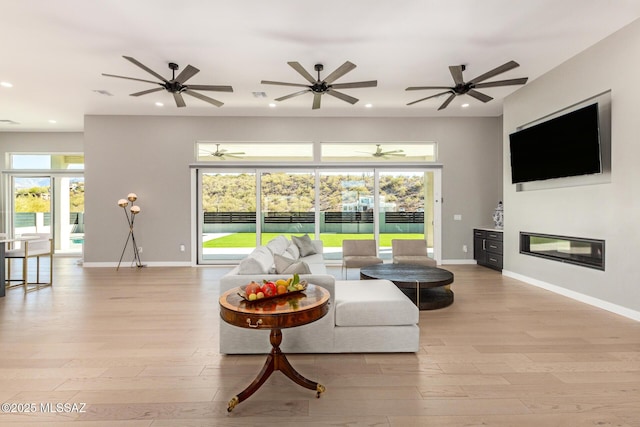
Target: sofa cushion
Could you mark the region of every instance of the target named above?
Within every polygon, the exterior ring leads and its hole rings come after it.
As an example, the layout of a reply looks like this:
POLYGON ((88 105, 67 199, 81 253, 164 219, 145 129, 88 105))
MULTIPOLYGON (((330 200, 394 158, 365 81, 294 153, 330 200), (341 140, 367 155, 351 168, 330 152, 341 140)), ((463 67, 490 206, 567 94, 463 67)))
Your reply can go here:
POLYGON ((349 280, 347 281, 336 281, 335 288, 335 320, 336 326, 388 326, 417 324, 419 320, 419 310, 411 300, 389 280, 365 280, 361 281, 349 280))
POLYGON ((273 264, 273 256, 269 249, 264 246, 260 246, 250 253, 248 257, 242 260, 239 264, 238 274, 246 275, 249 274, 265 274, 269 272, 273 264))
POLYGON ((311 274, 310 266, 305 262, 303 261, 297 261, 292 264, 285 269, 285 270, 281 272, 284 274, 311 274))
POLYGON ((297 245, 300 251, 300 256, 302 257, 310 255, 317 253, 315 247, 312 242, 308 234, 301 236, 291 236, 292 241, 297 245))
POLYGON ((286 250, 290 242, 284 235, 279 235, 269 241, 265 246, 270 250, 272 254, 283 254, 286 250))
POLYGON ((281 255, 274 255, 275 269, 276 273, 281 274, 292 274, 296 273, 301 274, 310 274, 311 272, 308 264, 302 261, 294 260, 281 255))
POLYGON ((300 251, 297 245, 292 241, 287 248, 285 252, 285 253, 290 254, 292 259, 296 259, 300 258, 300 251))

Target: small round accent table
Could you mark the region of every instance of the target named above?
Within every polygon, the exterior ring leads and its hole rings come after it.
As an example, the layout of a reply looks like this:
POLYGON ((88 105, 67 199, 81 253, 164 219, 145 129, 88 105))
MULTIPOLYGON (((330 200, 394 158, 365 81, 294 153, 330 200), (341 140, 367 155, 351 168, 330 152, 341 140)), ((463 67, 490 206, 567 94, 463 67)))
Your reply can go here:
POLYGON ((416 304, 420 310, 429 310, 441 308, 451 305, 454 300, 454 295, 449 285, 454 281, 453 273, 444 269, 419 265, 405 264, 378 264, 373 266, 361 267, 360 272, 360 280, 377 279, 385 279, 391 281, 409 297, 415 300, 416 304))
POLYGON ((293 368, 279 347, 282 341, 282 334, 281 329, 295 327, 311 323, 318 320, 328 313, 330 294, 326 289, 309 284, 304 292, 293 294, 256 302, 246 302, 239 294, 241 288, 234 288, 225 292, 219 299, 221 317, 225 322, 238 327, 256 329, 271 329, 270 340, 272 348, 261 371, 253 382, 244 390, 232 398, 228 404, 228 412, 232 411, 235 406, 250 397, 267 379, 274 371, 278 370, 293 381, 303 387, 316 391, 316 398, 325 391, 325 387, 302 376, 293 368))

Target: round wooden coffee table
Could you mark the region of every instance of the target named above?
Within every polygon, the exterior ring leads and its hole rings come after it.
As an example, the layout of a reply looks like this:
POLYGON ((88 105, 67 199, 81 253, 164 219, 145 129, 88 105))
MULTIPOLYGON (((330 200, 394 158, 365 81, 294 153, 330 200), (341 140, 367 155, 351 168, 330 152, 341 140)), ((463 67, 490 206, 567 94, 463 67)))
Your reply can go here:
POLYGON ((429 310, 441 308, 451 305, 454 300, 454 295, 449 285, 455 280, 452 272, 439 268, 408 264, 378 264, 373 266, 361 267, 360 272, 360 280, 375 279, 385 279, 391 281, 410 298, 415 301, 420 310, 429 310))
POLYGON ((228 290, 219 299, 221 317, 225 322, 238 327, 256 329, 271 329, 270 340, 272 348, 261 371, 253 382, 244 390, 232 398, 228 404, 228 412, 232 411, 235 406, 249 397, 258 389, 276 369, 280 371, 294 382, 306 388, 317 391, 316 398, 325 391, 325 387, 300 375, 291 365, 279 347, 282 341, 282 334, 281 329, 295 327, 311 323, 325 316, 329 309, 330 294, 325 288, 308 284, 306 291, 257 302, 246 302, 238 293, 242 289, 236 288, 228 290))

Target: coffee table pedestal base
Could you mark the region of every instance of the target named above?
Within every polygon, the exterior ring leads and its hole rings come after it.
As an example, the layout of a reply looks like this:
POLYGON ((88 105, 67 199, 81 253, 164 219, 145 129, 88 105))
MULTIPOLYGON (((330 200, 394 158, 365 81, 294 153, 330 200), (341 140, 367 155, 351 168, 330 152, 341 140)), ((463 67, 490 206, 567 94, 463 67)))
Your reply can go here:
POLYGON ((254 381, 244 390, 230 400, 228 404, 228 412, 231 412, 236 405, 245 400, 258 390, 274 371, 280 371, 286 376, 296 383, 303 387, 316 391, 316 397, 319 398, 321 393, 325 391, 325 387, 304 377, 295 370, 280 349, 279 346, 282 340, 282 333, 280 329, 272 329, 270 335, 270 342, 272 346, 272 350, 268 356, 262 369, 254 381))

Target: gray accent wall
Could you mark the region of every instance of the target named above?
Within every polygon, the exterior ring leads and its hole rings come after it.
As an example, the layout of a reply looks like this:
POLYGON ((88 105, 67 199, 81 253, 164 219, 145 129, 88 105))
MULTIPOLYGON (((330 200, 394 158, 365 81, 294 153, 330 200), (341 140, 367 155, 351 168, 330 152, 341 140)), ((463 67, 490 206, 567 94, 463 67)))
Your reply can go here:
POLYGON ((136 192, 142 212, 136 220, 136 236, 139 246, 143 246, 142 261, 151 265, 191 262, 194 243, 191 238, 192 216, 191 173, 189 165, 194 162, 194 148, 196 140, 247 141, 433 141, 438 143, 439 162, 443 164, 442 255, 444 260, 473 260, 472 231, 474 227, 490 224, 493 210, 502 196, 502 117, 470 118, 292 118, 236 117, 114 116, 85 116, 85 156, 86 214, 85 261, 89 263, 113 263, 118 261, 128 231, 123 212, 115 203, 130 192, 136 192), (462 221, 454 221, 453 214, 461 214, 462 221), (179 252, 179 244, 185 244, 187 252, 179 252), (467 244, 468 252, 463 253, 462 246, 467 244))
POLYGON ((504 273, 511 273, 554 287, 564 293, 594 302, 603 302, 638 312, 640 308, 640 291, 636 268, 640 253, 640 186, 640 123, 639 116, 640 88, 637 84, 640 65, 640 20, 635 22, 569 60, 515 92, 505 100, 504 108, 503 157, 505 218, 504 245, 504 273), (603 92, 611 90, 612 162, 611 183, 516 192, 516 186, 511 184, 508 135, 519 126, 603 92), (601 239, 606 240, 605 259, 605 272, 519 254, 518 236, 521 231, 601 239))

